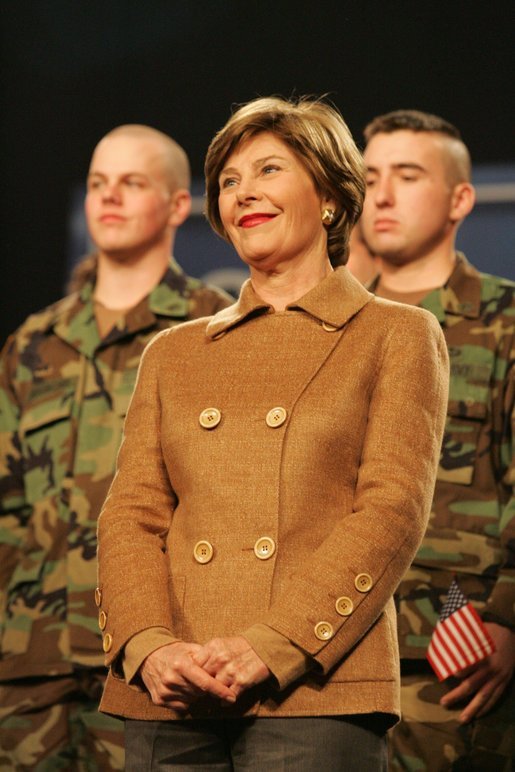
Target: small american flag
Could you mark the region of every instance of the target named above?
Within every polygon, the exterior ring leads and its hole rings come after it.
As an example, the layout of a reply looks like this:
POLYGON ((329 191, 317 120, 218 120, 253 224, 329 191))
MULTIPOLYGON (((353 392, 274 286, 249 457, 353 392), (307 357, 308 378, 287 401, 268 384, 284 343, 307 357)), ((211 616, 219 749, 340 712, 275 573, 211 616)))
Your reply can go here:
POLYGON ((495 646, 488 632, 478 614, 461 591, 455 579, 449 589, 447 599, 442 609, 439 620, 433 633, 427 653, 427 658, 440 681, 487 657, 495 651, 495 646))

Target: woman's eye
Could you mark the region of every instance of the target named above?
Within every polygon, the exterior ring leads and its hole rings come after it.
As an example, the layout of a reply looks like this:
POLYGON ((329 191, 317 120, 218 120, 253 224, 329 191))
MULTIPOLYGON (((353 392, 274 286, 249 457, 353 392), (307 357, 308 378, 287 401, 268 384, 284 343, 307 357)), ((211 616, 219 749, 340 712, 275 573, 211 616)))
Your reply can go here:
POLYGON ((226 188, 231 187, 236 184, 236 182, 234 178, 224 178, 221 186, 222 188, 226 188))
POLYGON ((280 170, 279 169, 278 165, 273 165, 269 164, 262 168, 264 169, 262 170, 264 174, 268 174, 272 172, 280 170))

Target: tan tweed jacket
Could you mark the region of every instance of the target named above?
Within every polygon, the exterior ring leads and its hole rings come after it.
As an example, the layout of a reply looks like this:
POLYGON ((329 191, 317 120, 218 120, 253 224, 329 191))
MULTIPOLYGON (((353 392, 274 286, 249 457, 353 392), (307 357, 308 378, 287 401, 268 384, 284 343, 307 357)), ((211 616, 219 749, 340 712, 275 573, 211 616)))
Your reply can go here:
POLYGON ((374 298, 341 267, 284 312, 275 312, 257 297, 248 281, 237 303, 213 316, 161 332, 146 349, 126 423, 118 470, 99 522, 99 588, 97 595, 109 674, 101 706, 105 712, 141 719, 177 719, 175 711, 154 707, 146 693, 126 685, 120 675, 120 655, 129 638, 152 626, 168 628, 178 638, 202 643, 216 636, 240 634, 265 624, 311 656, 314 667, 299 678, 271 669, 276 677, 248 692, 230 712, 208 701, 191 711, 195 715, 307 716, 374 712, 399 714, 397 625, 392 595, 421 541, 431 503, 447 401, 448 373, 446 346, 436 319, 426 311, 374 298))

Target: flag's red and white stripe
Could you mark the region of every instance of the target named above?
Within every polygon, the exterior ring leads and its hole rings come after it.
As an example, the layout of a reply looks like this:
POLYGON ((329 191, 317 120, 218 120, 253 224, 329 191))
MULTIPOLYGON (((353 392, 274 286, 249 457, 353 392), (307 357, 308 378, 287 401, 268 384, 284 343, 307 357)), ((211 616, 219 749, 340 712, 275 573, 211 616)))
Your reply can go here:
POLYGON ((434 631, 427 653, 427 658, 440 681, 487 657, 495 651, 495 646, 488 632, 476 611, 463 595, 454 581, 449 594, 449 600, 445 605, 440 619, 434 631))

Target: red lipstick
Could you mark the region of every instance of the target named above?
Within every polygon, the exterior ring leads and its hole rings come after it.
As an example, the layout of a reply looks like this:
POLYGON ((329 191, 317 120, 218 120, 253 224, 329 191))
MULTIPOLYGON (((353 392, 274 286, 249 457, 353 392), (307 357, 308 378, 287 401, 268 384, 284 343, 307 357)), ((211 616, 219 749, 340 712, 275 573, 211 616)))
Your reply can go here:
POLYGON ((254 213, 243 216, 239 221, 238 224, 240 227, 247 228, 255 227, 262 224, 266 223, 275 218, 275 214, 258 213, 254 213))

